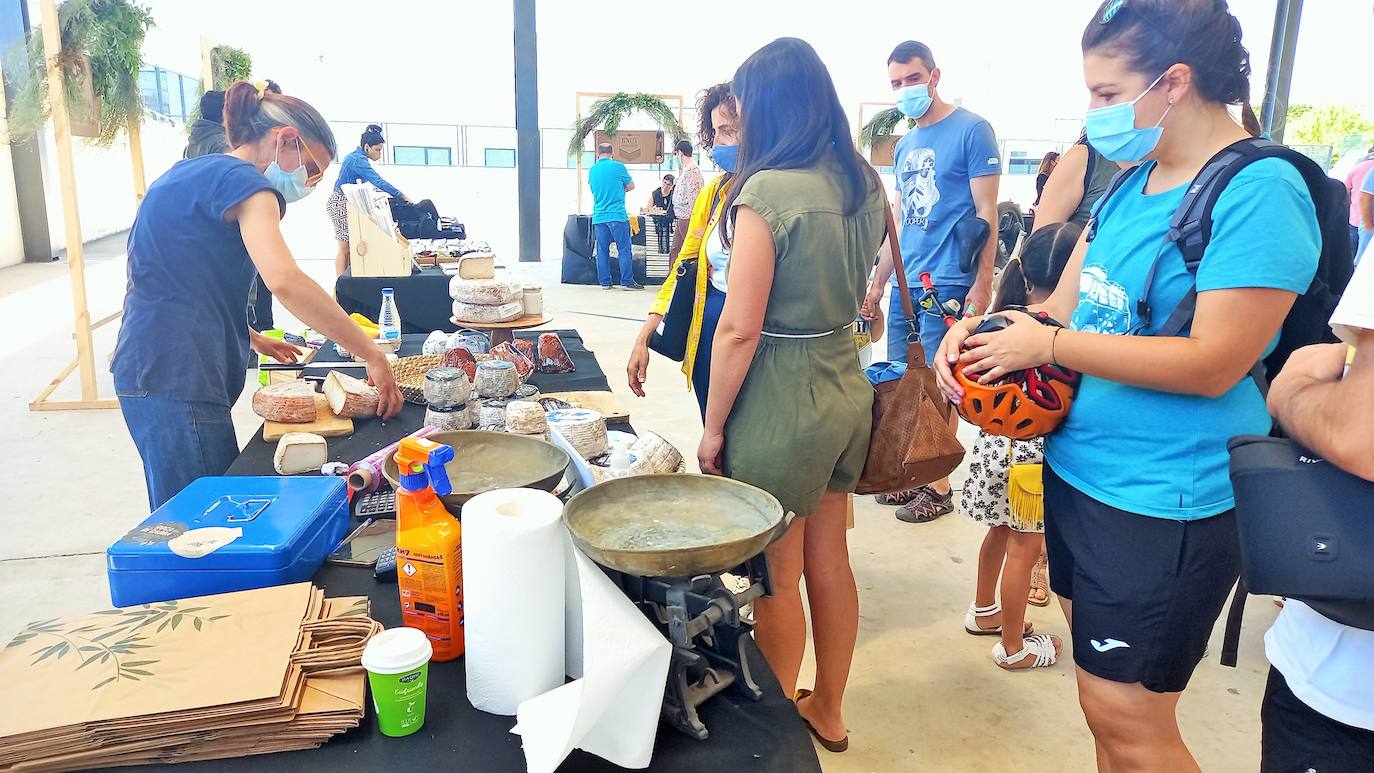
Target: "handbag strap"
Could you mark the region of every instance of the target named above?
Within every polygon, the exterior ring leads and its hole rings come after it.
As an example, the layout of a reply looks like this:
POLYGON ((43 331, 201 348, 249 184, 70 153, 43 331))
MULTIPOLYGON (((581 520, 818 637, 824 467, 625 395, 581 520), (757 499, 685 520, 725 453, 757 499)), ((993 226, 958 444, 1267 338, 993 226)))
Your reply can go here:
POLYGON ((900 232, 897 228, 889 201, 884 193, 883 201, 886 220, 886 234, 893 257, 894 272, 900 293, 900 302, 907 327, 907 344, 919 344, 920 336, 912 303, 899 241, 900 232))

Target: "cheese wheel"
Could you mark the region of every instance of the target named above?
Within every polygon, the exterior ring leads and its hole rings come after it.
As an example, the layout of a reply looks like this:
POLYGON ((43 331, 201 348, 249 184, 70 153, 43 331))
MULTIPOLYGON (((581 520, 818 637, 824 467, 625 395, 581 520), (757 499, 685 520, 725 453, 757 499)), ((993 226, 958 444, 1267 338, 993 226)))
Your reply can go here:
POLYGON ((639 435, 631 449, 635 459, 631 469, 637 474, 667 474, 676 472, 683 461, 682 454, 671 444, 659 435, 650 431, 646 431, 639 435))
POLYGON ((510 401, 504 398, 493 398, 479 402, 477 412, 473 419, 479 428, 493 428, 501 431, 505 431, 506 408, 510 401))
POLYGON ((544 409, 536 402, 513 400, 506 407, 505 421, 508 432, 529 435, 546 432, 547 426, 544 409))
POLYGON ((495 277, 494 256, 490 253, 474 253, 458 257, 458 276, 463 279, 491 279, 495 277))
POLYGON ((609 447, 605 420, 603 414, 587 409, 573 408, 548 412, 545 418, 550 428, 559 432, 585 460, 607 453, 609 447))
POLYGON ((274 456, 274 469, 278 474, 285 475, 317 471, 328 461, 327 442, 323 437, 312 433, 294 432, 283 435, 278 443, 274 456))
POLYGON ((356 377, 334 370, 326 378, 323 390, 334 415, 352 418, 368 418, 376 415, 379 399, 379 391, 356 377))
POLYGON ((266 420, 282 423, 310 423, 316 419, 315 390, 308 382, 301 380, 293 380, 264 386, 252 396, 252 411, 266 420))
POLYGON ((452 308, 454 319, 461 323, 478 325, 508 322, 518 319, 523 315, 523 302, 505 302, 498 305, 478 304, 460 301, 455 301, 452 308))
POLYGON ((520 385, 520 377, 515 365, 509 361, 495 359, 477 363, 473 388, 481 398, 507 398, 516 392, 520 385))
POLYGON ((456 276, 450 282, 450 297, 454 300, 472 304, 495 305, 509 303, 517 298, 516 290, 518 285, 514 286, 508 281, 494 278, 486 279, 466 279, 461 276, 456 276))

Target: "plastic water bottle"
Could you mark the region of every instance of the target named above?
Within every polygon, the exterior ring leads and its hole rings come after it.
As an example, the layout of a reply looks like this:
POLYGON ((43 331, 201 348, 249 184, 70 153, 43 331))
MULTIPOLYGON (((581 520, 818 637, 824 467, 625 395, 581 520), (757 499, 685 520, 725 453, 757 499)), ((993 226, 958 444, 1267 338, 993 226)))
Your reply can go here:
POLYGON ((627 444, 618 439, 614 444, 609 460, 608 468, 604 474, 604 480, 624 478, 631 475, 631 466, 634 460, 630 452, 627 444))
POLYGON ((386 341, 399 341, 401 337, 401 320, 394 296, 394 288, 383 288, 379 319, 380 339, 386 341))

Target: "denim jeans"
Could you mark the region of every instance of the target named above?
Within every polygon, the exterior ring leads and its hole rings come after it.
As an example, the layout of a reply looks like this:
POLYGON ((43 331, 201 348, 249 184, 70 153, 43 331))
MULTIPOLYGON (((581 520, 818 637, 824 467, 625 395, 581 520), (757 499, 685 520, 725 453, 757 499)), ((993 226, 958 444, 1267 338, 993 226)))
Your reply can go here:
POLYGON ((610 245, 613 241, 617 246, 621 286, 628 287, 635 284, 633 269, 633 255, 630 231, 628 221, 613 221, 594 224, 596 244, 596 258, 598 279, 603 288, 613 285, 613 276, 609 249, 610 245))
MULTIPOLYGON (((926 313, 920 308, 919 299, 924 292, 917 283, 911 287, 912 303, 927 364, 932 363, 936 352, 948 328, 941 317, 926 313)), ((906 328, 895 280, 890 294, 886 336, 888 348, 888 361, 905 362, 907 357, 906 328)), ((962 308, 966 300, 970 286, 936 286, 936 292, 942 303, 957 300, 962 308)))
POLYGON ((229 407, 213 403, 170 399, 142 392, 118 393, 122 414, 143 462, 151 510, 155 510, 196 478, 223 475, 240 453, 229 407))

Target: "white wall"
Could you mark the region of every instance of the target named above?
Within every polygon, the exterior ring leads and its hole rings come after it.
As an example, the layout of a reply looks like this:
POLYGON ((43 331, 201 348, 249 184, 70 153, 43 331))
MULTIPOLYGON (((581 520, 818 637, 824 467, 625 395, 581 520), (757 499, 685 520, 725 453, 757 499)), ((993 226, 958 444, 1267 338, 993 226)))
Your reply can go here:
MULTIPOLYGON (((78 138, 73 144, 79 216, 84 242, 125 230, 131 225, 137 204, 133 187, 133 169, 126 136, 122 135, 110 148, 101 148, 78 138)), ((184 127, 147 118, 141 130, 146 180, 150 184, 180 158, 186 143, 184 127)), ((53 135, 49 130, 44 138, 47 143, 44 167, 45 185, 53 250, 66 249, 66 233, 53 135)))

